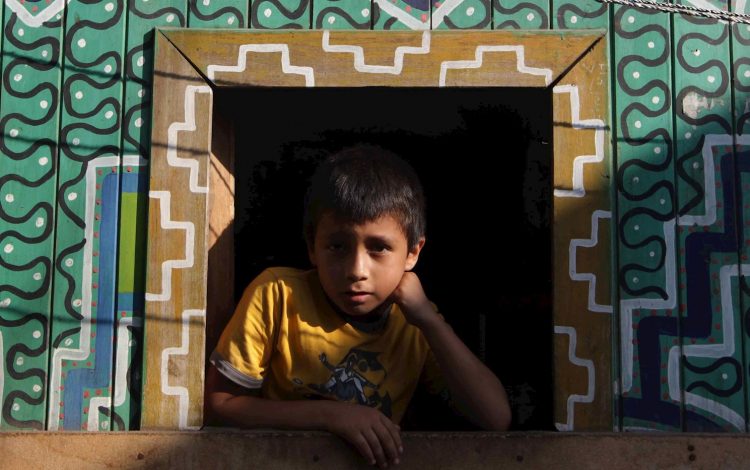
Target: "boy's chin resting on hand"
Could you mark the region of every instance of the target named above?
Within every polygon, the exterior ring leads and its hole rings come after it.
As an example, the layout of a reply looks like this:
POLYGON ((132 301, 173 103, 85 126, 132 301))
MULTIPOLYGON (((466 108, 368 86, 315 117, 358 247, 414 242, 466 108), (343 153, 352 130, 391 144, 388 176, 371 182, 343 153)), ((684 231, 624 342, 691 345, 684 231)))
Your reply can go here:
POLYGON ((436 311, 433 305, 426 296, 418 276, 414 273, 409 271, 404 273, 403 277, 391 296, 391 300, 400 307, 407 321, 421 329, 423 329, 438 321, 442 322, 441 318, 436 311))

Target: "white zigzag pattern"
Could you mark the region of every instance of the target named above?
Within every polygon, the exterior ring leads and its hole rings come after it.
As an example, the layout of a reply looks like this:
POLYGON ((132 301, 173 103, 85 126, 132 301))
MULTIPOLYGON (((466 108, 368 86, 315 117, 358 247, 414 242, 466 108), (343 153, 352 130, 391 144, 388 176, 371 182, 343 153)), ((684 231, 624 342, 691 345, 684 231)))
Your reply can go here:
POLYGON ((192 193, 208 193, 208 186, 198 186, 198 181, 199 165, 198 160, 191 158, 182 158, 177 156, 177 149, 178 133, 182 131, 189 131, 191 132, 196 130, 195 111, 195 95, 198 93, 207 93, 211 94, 213 90, 208 86, 196 86, 190 85, 185 88, 184 110, 185 122, 173 122, 168 129, 167 160, 169 165, 173 167, 180 167, 189 168, 190 172, 189 181, 189 188, 192 193))
MULTIPOLYGON (((735 336, 734 313, 732 298, 732 277, 738 277, 741 269, 743 277, 750 275, 750 265, 739 265, 723 265, 720 270, 720 283, 722 322, 722 335, 724 342, 720 344, 686 345, 682 346, 682 354, 686 357, 703 357, 712 358, 731 357, 735 352, 734 334, 735 336)), ((745 431, 745 420, 742 416, 723 404, 688 391, 684 391, 685 403, 689 404, 718 416, 731 424, 740 431, 745 431)), ((670 399, 680 401, 680 346, 674 346, 669 350, 668 369, 668 382, 670 399)))
POLYGON ((373 73, 401 75, 403 68, 403 62, 405 54, 430 54, 431 38, 430 31, 424 31, 422 34, 422 44, 420 47, 408 46, 400 46, 396 48, 394 55, 394 66, 376 65, 369 65, 365 63, 364 51, 361 46, 349 45, 330 45, 330 31, 324 30, 322 40, 322 47, 325 52, 334 53, 350 53, 354 55, 354 69, 361 73, 373 73))
MULTIPOLYGON (((665 283, 666 299, 648 299, 644 298, 626 299, 620 301, 621 319, 620 323, 622 380, 621 393, 629 392, 632 388, 633 374, 633 311, 637 309, 647 309, 662 310, 675 309, 677 305, 677 287, 675 225, 688 226, 694 225, 709 226, 716 222, 716 190, 714 169, 713 146, 750 145, 750 135, 736 135, 734 140, 731 135, 721 134, 710 134, 705 136, 702 150, 704 174, 705 202, 705 214, 696 216, 682 216, 678 219, 671 219, 663 223, 663 231, 666 248, 665 259, 665 283)), ((745 265, 726 265, 720 269, 722 328, 723 344, 693 345, 682 346, 684 357, 721 357, 730 356, 735 352, 734 335, 734 314, 731 297, 731 277, 739 275, 739 268, 745 274, 745 265)), ((685 402, 705 411, 720 417, 741 430, 745 430, 745 422, 742 417, 724 405, 708 398, 685 392, 685 402)), ((680 402, 680 346, 676 345, 669 349, 667 378, 670 398, 680 402)))
POLYGON ((432 16, 432 29, 437 29, 444 21, 445 17, 449 15, 454 10, 464 2, 464 0, 445 0, 439 7, 433 11, 432 16))
POLYGON ((545 80, 545 86, 551 83, 553 71, 551 69, 530 67, 525 64, 525 47, 522 45, 499 45, 493 46, 483 45, 477 47, 475 51, 475 60, 445 61, 441 63, 439 82, 439 87, 445 87, 447 70, 452 69, 465 69, 480 68, 483 63, 483 57, 485 53, 492 52, 514 52, 516 55, 516 68, 519 73, 539 76, 543 76, 545 80))
POLYGON ((209 65, 207 69, 207 75, 209 79, 214 80, 216 72, 229 72, 240 73, 246 70, 247 64, 247 57, 250 52, 261 53, 281 53, 281 61, 282 71, 287 74, 297 74, 305 77, 305 82, 307 87, 315 87, 314 71, 312 67, 291 65, 289 48, 287 44, 246 44, 240 46, 237 61, 237 65, 232 66, 224 65, 209 65))
POLYGON ((611 211, 596 210, 592 213, 591 220, 591 239, 571 239, 569 247, 569 274, 571 279, 575 281, 584 281, 588 282, 588 310, 593 312, 612 313, 613 309, 611 305, 605 305, 597 304, 595 300, 596 286, 597 279, 595 274, 591 273, 581 273, 577 272, 576 258, 578 247, 592 248, 598 244, 598 235, 599 219, 611 219, 611 211))
POLYGON ((86 171, 86 203, 84 216, 85 224, 85 238, 86 242, 83 249, 83 262, 81 288, 81 315, 79 339, 79 344, 77 349, 61 347, 55 349, 51 363, 50 380, 50 393, 48 416, 48 430, 53 431, 58 430, 59 424, 61 393, 60 389, 62 366, 62 361, 66 359, 77 360, 86 359, 90 353, 90 333, 92 322, 92 290, 93 250, 96 190, 97 169, 103 167, 117 167, 120 163, 119 156, 98 157, 88 163, 86 171))
POLYGON ((179 401, 178 427, 183 430, 190 429, 199 429, 200 426, 187 426, 189 398, 189 392, 187 388, 183 386, 173 386, 169 385, 169 360, 170 356, 184 356, 188 354, 190 343, 190 333, 189 329, 191 317, 205 318, 205 310, 193 309, 195 310, 185 310, 182 314, 182 332, 181 345, 178 347, 169 347, 162 350, 161 359, 161 368, 160 372, 161 380, 161 390, 164 395, 168 395, 177 396, 179 401))
POLYGON ((62 11, 66 5, 65 0, 55 0, 44 8, 38 13, 34 15, 27 10, 18 0, 5 0, 5 5, 11 9, 25 24, 31 27, 39 27, 45 22, 49 20, 62 11))
MULTIPOLYGON (((114 398, 112 404, 109 397, 92 397, 89 404, 89 411, 86 431, 99 431, 100 406, 111 409, 122 405, 125 401, 127 390, 127 381, 128 359, 129 353, 131 349, 130 342, 130 335, 127 328, 132 327, 142 328, 142 319, 133 317, 118 318, 117 335, 117 345, 115 369, 114 398)), ((108 425, 101 430, 103 431, 110 430, 108 425)))
MULTIPOLYGON (((141 327, 141 318, 125 317, 118 320, 118 348, 116 354, 116 359, 115 374, 116 374, 114 403, 111 403, 111 397, 92 397, 89 404, 89 411, 86 431, 90 432, 99 431, 100 424, 99 420, 101 412, 98 410, 102 407, 110 409, 119 406, 124 403, 127 385, 126 375, 127 371, 127 363, 129 347, 129 341, 126 327, 132 325, 141 327)), ((123 158, 123 165, 128 166, 145 166, 149 163, 139 155, 125 155, 123 158)), ((106 422, 102 431, 109 430, 109 426, 106 422)))
POLYGON ((573 169, 572 190, 564 190, 554 189, 554 197, 584 197, 586 193, 583 178, 583 166, 587 163, 598 163, 604 161, 604 133, 606 126, 602 120, 598 119, 594 119, 580 120, 580 99, 577 85, 560 85, 553 88, 553 93, 569 93, 571 102, 572 127, 575 129, 595 129, 595 155, 583 155, 577 156, 574 160, 573 169))
POLYGON ((161 293, 146 293, 144 298, 148 301, 169 301, 171 297, 172 280, 171 279, 172 269, 180 269, 192 267, 194 263, 195 235, 195 228, 193 223, 188 221, 175 221, 171 220, 171 193, 168 191, 149 191, 149 198, 159 199, 160 215, 160 224, 161 228, 168 230, 176 229, 185 230, 186 235, 185 248, 185 258, 181 260, 167 260, 162 263, 161 272, 161 293))
POLYGON ((595 367, 592 360, 579 358, 575 353, 577 344, 577 336, 575 328, 566 326, 555 326, 554 329, 555 334, 566 334, 570 337, 569 341, 568 356, 569 361, 575 365, 587 368, 588 379, 586 395, 572 394, 567 399, 567 423, 555 423, 556 428, 560 431, 569 431, 574 429, 574 419, 575 403, 589 403, 593 402, 595 394, 595 367))
POLYGON ((115 385, 113 406, 116 407, 121 405, 125 402, 127 391, 128 354, 131 350, 131 336, 127 327, 138 328, 142 328, 143 323, 141 318, 133 317, 126 317, 118 320, 117 333, 118 340, 115 373, 115 385))
POLYGON ((397 18, 402 23, 413 30, 429 30, 430 26, 429 22, 422 22, 412 16, 387 0, 375 0, 375 2, 380 8, 382 10, 390 16, 397 18))

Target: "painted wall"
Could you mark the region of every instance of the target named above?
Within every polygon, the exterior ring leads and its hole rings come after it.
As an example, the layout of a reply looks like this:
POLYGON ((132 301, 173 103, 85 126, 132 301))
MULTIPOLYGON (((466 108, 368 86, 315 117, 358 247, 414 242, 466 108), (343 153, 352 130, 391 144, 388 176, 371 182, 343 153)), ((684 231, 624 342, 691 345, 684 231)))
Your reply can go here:
MULTIPOLYGON (((398 0, 299 1, 295 0, 162 1, 5 0, 2 7, 0 118, 0 362, 0 429, 134 429, 139 423, 143 322, 143 258, 145 239, 152 53, 153 27, 385 29, 539 29, 603 28, 609 31, 612 113, 615 258, 613 313, 590 313, 613 316, 615 347, 616 427, 673 430, 746 430, 748 392, 746 343, 750 329, 750 287, 743 278, 749 237, 743 235, 750 191, 750 141, 745 135, 750 108, 750 27, 599 4, 592 0, 576 1, 398 0)), ((686 0, 686 4, 745 12, 746 1, 686 0)), ((578 416, 587 414, 585 403, 576 407, 578 416)))

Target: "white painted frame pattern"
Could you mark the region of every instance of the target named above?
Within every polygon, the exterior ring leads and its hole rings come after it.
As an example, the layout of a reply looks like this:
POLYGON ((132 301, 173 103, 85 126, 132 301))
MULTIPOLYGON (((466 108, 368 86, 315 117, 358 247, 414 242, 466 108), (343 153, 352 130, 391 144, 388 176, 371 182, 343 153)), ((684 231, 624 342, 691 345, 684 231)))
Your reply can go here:
MULTIPOLYGON (((516 76, 546 88, 553 94, 569 96, 563 114, 572 132, 591 132, 591 141, 569 154, 555 149, 555 169, 568 167, 570 186, 557 180, 553 199, 574 205, 581 201, 584 207, 599 206, 586 215, 589 227, 576 236, 569 236, 562 259, 555 259, 571 286, 580 285, 584 292, 579 311, 611 314, 613 307, 596 303, 598 287, 609 293, 609 273, 579 272, 576 263, 577 249, 595 247, 609 236, 600 230, 599 219, 611 218, 607 191, 587 191, 587 167, 608 165, 607 120, 606 103, 593 116, 589 113, 580 89, 597 85, 585 82, 587 74, 571 74, 575 64, 591 52, 590 48, 581 51, 581 55, 569 58, 573 63, 550 65, 540 62, 539 52, 528 49, 525 39, 504 31, 465 32, 467 41, 474 44, 453 50, 446 48, 447 38, 455 38, 455 32, 427 31, 403 33, 411 45, 386 44, 392 48, 391 63, 383 63, 383 54, 377 62, 365 56, 372 40, 389 36, 381 33, 350 31, 342 32, 320 31, 263 33, 254 31, 217 33, 199 49, 195 46, 200 31, 162 31, 169 38, 168 42, 185 56, 186 64, 211 83, 196 84, 196 79, 185 80, 183 88, 167 89, 168 97, 154 95, 154 109, 159 109, 160 100, 182 103, 184 110, 181 117, 167 124, 154 125, 152 142, 168 142, 165 158, 168 167, 190 171, 189 188, 151 188, 152 208, 160 214, 160 223, 150 228, 151 237, 175 237, 167 233, 181 228, 185 233, 184 259, 150 259, 147 303, 159 303, 164 308, 177 301, 172 294, 185 288, 173 285, 172 271, 205 270, 205 253, 201 253, 196 238, 207 229, 207 215, 198 213, 190 220, 175 220, 171 208, 179 191, 207 194, 210 189, 198 184, 198 180, 208 181, 207 175, 198 173, 209 166, 199 161, 210 149, 188 158, 178 156, 178 133, 195 131, 197 119, 208 119, 196 114, 195 101, 198 94, 210 93, 210 87, 236 86, 259 72, 249 67, 258 53, 267 59, 278 53, 278 71, 264 73, 303 77, 305 86, 334 86, 326 83, 334 76, 325 57, 351 53, 353 61, 338 66, 344 74, 358 73, 359 86, 366 86, 370 77, 393 77, 395 87, 401 75, 416 57, 434 57, 435 68, 424 72, 435 77, 426 81, 434 86, 478 86, 473 82, 462 85, 467 73, 481 72, 501 60, 507 62, 509 53, 514 55, 515 70, 503 69, 497 86, 508 86, 516 76), (205 51, 220 43, 225 55, 217 56, 205 51), (317 74, 315 60, 328 67, 325 74, 317 74), (227 46, 236 52, 227 60, 227 46), (308 40, 301 46, 298 38, 303 36, 308 40), (448 76, 452 70, 462 74, 448 76)), ((188 373, 201 376, 170 377, 169 360, 184 355, 197 339, 187 325, 194 320, 205 321, 206 304, 199 305, 182 306, 180 315, 172 316, 175 343, 158 351, 147 351, 146 356, 157 362, 146 370, 152 381, 159 384, 151 398, 144 397, 144 429, 153 427, 187 429, 199 426, 201 417, 188 415, 188 407, 202 401, 202 368, 195 368, 188 373), (162 400, 177 399, 176 414, 155 419, 148 411, 159 395, 162 400)), ((555 415, 561 429, 575 430, 576 409, 603 399, 596 394, 601 387, 612 387, 596 381, 598 357, 584 351, 590 339, 573 324, 556 319, 555 333, 569 337, 571 350, 558 351, 557 357, 575 367, 586 367, 589 383, 583 394, 573 390, 560 390, 567 405, 555 415)), ((559 38, 561 31, 537 33, 542 36, 559 38)), ((600 40, 603 33, 590 33, 593 43, 600 40)), ((154 69, 161 70, 158 61, 154 69)), ((587 34, 579 31, 568 34, 587 34)))

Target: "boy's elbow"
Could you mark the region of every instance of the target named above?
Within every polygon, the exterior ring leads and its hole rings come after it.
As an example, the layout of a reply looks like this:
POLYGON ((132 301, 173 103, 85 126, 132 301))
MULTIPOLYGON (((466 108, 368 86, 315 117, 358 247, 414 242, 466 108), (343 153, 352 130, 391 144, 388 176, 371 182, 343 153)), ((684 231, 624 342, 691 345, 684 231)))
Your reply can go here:
POLYGON ((207 393, 206 399, 207 411, 211 422, 215 421, 218 423, 227 423, 227 402, 233 397, 225 393, 217 392, 207 393))
POLYGON ((227 402, 232 396, 224 393, 216 392, 212 392, 207 394, 206 398, 206 402, 208 406, 209 411, 216 413, 220 413, 227 402))
POLYGON ((498 409, 497 412, 493 413, 487 415, 487 421, 485 425, 485 430, 501 432, 506 431, 510 428, 511 422, 511 412, 509 406, 503 406, 498 409))
POLYGON ((511 415, 509 409, 508 412, 502 414, 497 418, 493 424, 492 431, 506 431, 510 428, 511 422, 511 415))
POLYGON ((207 410, 212 424, 220 426, 225 426, 245 428, 252 428, 258 426, 253 405, 255 403, 250 396, 240 396, 218 392, 207 395, 207 410))

